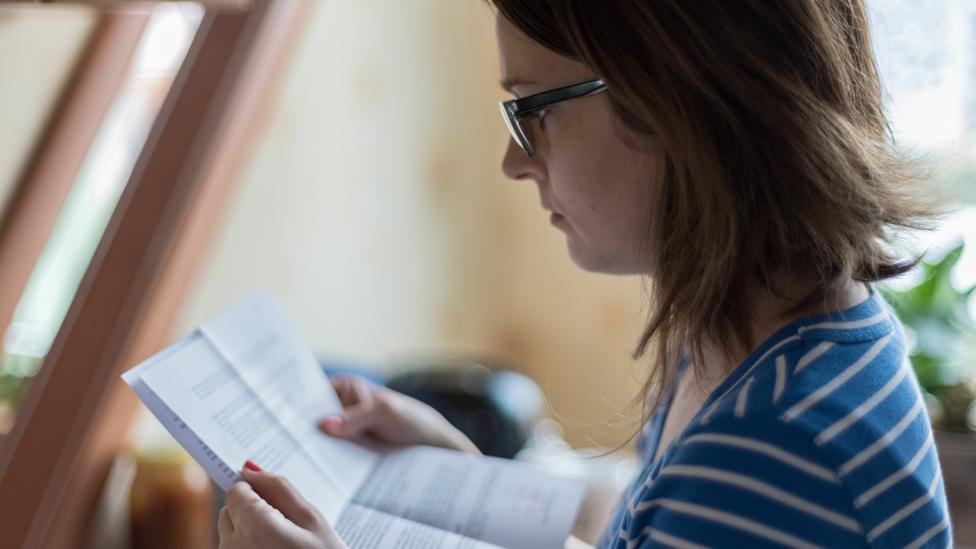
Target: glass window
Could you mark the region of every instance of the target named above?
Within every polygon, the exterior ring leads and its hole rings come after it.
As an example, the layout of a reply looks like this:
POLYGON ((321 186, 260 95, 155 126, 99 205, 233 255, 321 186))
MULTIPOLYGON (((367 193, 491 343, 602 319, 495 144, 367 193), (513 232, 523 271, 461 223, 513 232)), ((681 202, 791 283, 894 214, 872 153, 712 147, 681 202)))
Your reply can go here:
MULTIPOLYGON (((966 250, 955 270, 954 279, 960 288, 976 284, 976 3, 971 0, 869 0, 870 19, 879 66, 886 95, 886 106, 896 138, 903 146, 933 160, 937 168, 936 173, 957 203, 939 231, 922 236, 922 248, 931 250, 932 257, 942 255, 961 241, 966 243, 966 250)), ((913 278, 904 284, 914 284, 918 280, 913 278)))
POLYGON ((0 366, 0 435, 8 431, 13 421, 13 411, 27 381, 37 372, 59 329, 144 144, 153 122, 185 55, 203 14, 201 7, 194 4, 160 4, 154 8, 131 62, 128 76, 120 89, 87 153, 73 186, 15 311, 11 325, 5 329, 0 366))
POLYGON ((907 331, 912 363, 928 399, 930 417, 941 431, 976 431, 976 363, 971 359, 976 348, 976 288, 976 4, 970 0, 869 0, 870 14, 880 71, 886 93, 886 106, 897 142, 931 162, 935 177, 952 198, 951 213, 940 222, 938 230, 921 234, 911 246, 925 253, 925 265, 904 277, 884 285, 907 331))

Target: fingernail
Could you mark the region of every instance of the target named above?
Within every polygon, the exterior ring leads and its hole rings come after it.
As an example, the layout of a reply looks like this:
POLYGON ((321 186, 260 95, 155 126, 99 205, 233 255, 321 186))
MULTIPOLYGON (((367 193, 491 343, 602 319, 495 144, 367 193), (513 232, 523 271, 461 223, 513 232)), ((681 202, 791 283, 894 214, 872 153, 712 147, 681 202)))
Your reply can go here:
POLYGON ((262 468, 252 461, 250 460, 246 460, 244 464, 244 468, 253 471, 258 472, 262 472, 263 470, 262 468))
POLYGON ((323 426, 328 430, 332 432, 338 432, 341 430, 343 422, 341 417, 337 416, 332 416, 325 418, 322 422, 323 426))

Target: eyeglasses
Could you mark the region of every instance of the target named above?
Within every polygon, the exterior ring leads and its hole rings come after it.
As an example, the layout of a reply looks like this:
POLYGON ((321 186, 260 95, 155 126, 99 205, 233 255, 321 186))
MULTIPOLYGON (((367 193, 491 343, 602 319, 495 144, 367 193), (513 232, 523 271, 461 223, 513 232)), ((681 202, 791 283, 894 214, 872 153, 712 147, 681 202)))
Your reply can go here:
POLYGON ((541 110, 557 103, 598 93, 607 89, 606 85, 601 79, 597 79, 545 91, 522 98, 499 103, 503 118, 513 139, 522 149, 529 158, 534 158, 535 152, 531 127, 523 121, 525 116, 541 110))

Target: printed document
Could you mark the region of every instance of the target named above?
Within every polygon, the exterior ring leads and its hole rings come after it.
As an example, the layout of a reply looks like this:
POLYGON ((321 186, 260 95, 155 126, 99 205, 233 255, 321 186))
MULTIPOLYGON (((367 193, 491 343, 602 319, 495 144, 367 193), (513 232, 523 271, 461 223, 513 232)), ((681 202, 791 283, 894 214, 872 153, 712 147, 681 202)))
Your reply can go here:
POLYGON ((342 409, 341 403, 319 364, 268 294, 256 295, 200 327, 188 336, 122 375, 152 413, 225 491, 240 479, 238 472, 247 458, 274 473, 285 476, 325 516, 352 549, 409 547, 534 549, 563 547, 583 496, 582 485, 509 460, 470 455, 439 448, 420 446, 389 450, 334 438, 319 432, 317 421, 342 409))

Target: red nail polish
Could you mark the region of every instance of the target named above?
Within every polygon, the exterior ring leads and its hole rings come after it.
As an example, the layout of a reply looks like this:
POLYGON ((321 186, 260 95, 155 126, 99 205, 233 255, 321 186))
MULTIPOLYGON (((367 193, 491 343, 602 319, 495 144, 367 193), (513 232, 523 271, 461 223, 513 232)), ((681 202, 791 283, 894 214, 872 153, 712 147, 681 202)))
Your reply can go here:
POLYGON ((250 460, 246 460, 244 464, 244 468, 257 472, 262 472, 263 470, 262 468, 255 463, 250 460))

